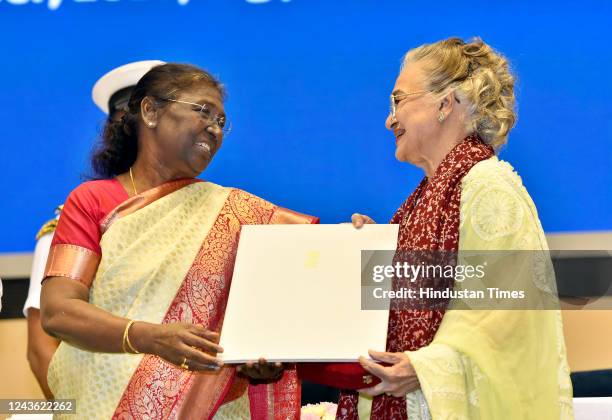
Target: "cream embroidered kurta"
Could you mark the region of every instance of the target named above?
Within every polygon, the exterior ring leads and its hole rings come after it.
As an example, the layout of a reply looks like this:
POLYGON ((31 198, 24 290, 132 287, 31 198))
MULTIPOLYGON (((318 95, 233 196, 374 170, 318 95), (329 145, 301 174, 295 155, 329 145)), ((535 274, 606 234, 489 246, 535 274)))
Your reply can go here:
MULTIPOLYGON (((571 384, 562 327, 560 310, 448 310, 432 343, 415 351, 407 352, 415 369, 422 389, 407 395, 408 419, 569 419, 573 418, 571 384)), ((493 157, 475 165, 462 180, 459 251, 474 250, 482 251, 493 250, 548 250, 547 244, 535 207, 520 178, 508 163, 493 157)), ((370 417, 371 399, 360 395, 359 404, 359 419, 366 419, 370 417)), ((542 288, 554 291, 554 285, 537 285, 542 288)), ((517 269, 517 276, 521 273, 534 271, 517 269)))

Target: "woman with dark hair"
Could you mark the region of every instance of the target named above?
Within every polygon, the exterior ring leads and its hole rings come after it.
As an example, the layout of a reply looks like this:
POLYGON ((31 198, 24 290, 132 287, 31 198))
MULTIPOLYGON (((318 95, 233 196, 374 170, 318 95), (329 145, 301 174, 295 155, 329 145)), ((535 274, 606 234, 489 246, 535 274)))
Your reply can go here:
POLYGON ((261 363, 242 368, 245 375, 237 376, 236 369, 226 367, 215 355, 223 350, 217 344, 230 283, 240 229, 242 224, 295 223, 315 223, 317 219, 283 209, 248 193, 195 179, 207 166, 221 146, 224 134, 229 128, 223 108, 224 91, 222 85, 208 73, 192 65, 166 64, 152 68, 137 84, 129 100, 128 110, 120 120, 107 122, 100 148, 93 154, 93 168, 100 179, 77 186, 67 200, 52 243, 43 288, 41 305, 43 326, 48 333, 63 340, 49 367, 49 384, 56 398, 76 398, 81 418, 265 418, 270 414, 284 418, 299 418, 300 398, 295 371, 261 363), (250 384, 248 378, 260 380, 261 384, 250 384))
MULTIPOLYGON (((28 339, 27 348, 27 358, 31 369, 47 399, 54 399, 47 383, 47 370, 51 359, 60 342, 44 332, 40 319, 40 306, 41 284, 51 243, 57 223, 64 204, 57 206, 55 212, 56 216, 43 225, 36 236, 36 244, 32 261, 28 295, 24 304, 23 313, 27 320, 28 339)), ((158 60, 145 60, 125 64, 115 68, 105 74, 97 80, 92 89, 92 98, 94 102, 103 113, 107 115, 108 120, 120 119, 125 111, 131 92, 140 78, 153 67, 165 63, 158 60)))

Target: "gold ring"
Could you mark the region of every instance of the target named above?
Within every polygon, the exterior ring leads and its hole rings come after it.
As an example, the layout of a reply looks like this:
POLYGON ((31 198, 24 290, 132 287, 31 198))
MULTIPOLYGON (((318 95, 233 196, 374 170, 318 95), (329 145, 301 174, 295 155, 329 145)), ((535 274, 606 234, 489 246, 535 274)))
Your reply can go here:
POLYGON ((180 365, 181 368, 187 370, 189 370, 189 366, 187 364, 187 359, 185 356, 181 364, 180 365))

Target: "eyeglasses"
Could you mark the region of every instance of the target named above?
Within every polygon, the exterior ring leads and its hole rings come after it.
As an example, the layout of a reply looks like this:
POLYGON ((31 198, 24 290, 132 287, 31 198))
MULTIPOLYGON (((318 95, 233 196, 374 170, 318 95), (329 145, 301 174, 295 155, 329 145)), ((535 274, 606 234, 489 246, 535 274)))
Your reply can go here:
MULTIPOLYGON (((426 93, 428 93, 431 91, 424 90, 408 93, 390 94, 390 113, 393 118, 397 117, 396 116, 397 108, 400 102, 410 96, 426 93)), ((461 103, 457 96, 453 97, 457 103, 461 103)))
POLYGON ((390 110, 391 116, 395 118, 396 116, 397 108, 400 102, 409 97, 415 95, 426 93, 430 92, 426 90, 422 90, 420 91, 419 91, 408 93, 391 94, 390 97, 390 110))
POLYGON ((227 121, 226 116, 221 116, 217 114, 213 114, 209 105, 207 104, 201 104, 185 101, 167 98, 158 98, 166 101, 172 102, 191 105, 194 107, 194 111, 199 113, 201 118, 208 123, 213 123, 219 127, 225 135, 231 131, 231 123, 227 121))

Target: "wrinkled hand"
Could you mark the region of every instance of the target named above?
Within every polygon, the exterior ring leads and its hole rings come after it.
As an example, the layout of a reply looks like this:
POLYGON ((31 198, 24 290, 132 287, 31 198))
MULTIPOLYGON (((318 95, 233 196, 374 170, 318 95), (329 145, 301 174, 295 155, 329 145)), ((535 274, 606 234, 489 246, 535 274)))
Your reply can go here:
POLYGON ((247 362, 246 364, 237 366, 237 372, 255 381, 275 381, 281 378, 285 368, 282 363, 278 362, 274 363, 268 363, 265 358, 261 357, 257 362, 247 362))
POLYGON ((369 354, 372 359, 392 364, 392 366, 386 367, 367 359, 364 356, 360 357, 359 362, 365 370, 381 379, 381 382, 373 387, 361 389, 358 392, 372 396, 376 396, 384 393, 396 397, 401 397, 420 388, 418 378, 409 358, 405 353, 399 352, 395 353, 385 352, 379 352, 370 350, 369 354))
POLYGON ((357 213, 354 213, 351 218, 352 223, 355 228, 359 229, 365 224, 376 224, 376 222, 368 216, 357 213))
POLYGON ((184 361, 189 370, 200 371, 217 371, 223 366, 223 361, 215 357, 218 353, 222 353, 223 349, 218 345, 219 337, 218 333, 208 330, 202 326, 187 323, 151 324, 136 322, 130 331, 130 336, 139 337, 141 347, 135 346, 137 350, 147 353, 156 355, 171 363, 180 366, 184 361), (139 328, 142 332, 139 335, 139 328), (148 327, 148 331, 143 330, 148 327))

